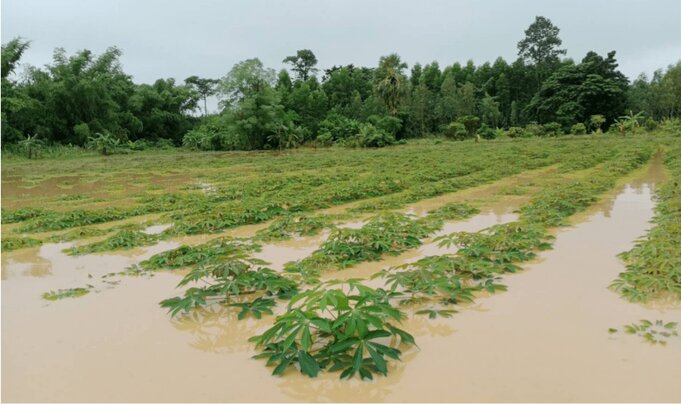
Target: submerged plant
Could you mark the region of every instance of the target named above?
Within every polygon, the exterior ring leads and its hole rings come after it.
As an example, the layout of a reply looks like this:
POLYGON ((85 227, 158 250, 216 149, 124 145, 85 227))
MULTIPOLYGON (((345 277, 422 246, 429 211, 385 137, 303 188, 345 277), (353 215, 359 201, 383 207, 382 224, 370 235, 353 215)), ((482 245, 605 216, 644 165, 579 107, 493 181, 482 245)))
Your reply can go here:
POLYGON ((24 248, 38 246, 44 243, 42 240, 32 238, 24 237, 2 237, 2 251, 6 252, 24 248))
POLYGON ((333 223, 342 216, 338 215, 300 216, 290 215, 286 215, 276 220, 267 228, 257 232, 255 239, 261 241, 284 240, 294 237, 299 237, 318 235, 322 230, 334 227, 333 223))
POLYGON ((287 368, 297 366, 300 372, 310 377, 316 377, 320 371, 340 372, 340 378, 350 378, 357 374, 362 379, 372 379, 374 374, 388 375, 388 360, 399 360, 401 353, 400 346, 414 345, 415 341, 409 333, 397 327, 404 315, 389 304, 389 295, 381 289, 372 289, 353 280, 344 284, 336 282, 325 283, 297 295, 290 300, 287 313, 277 317, 273 326, 261 334, 250 339, 262 352, 254 357, 260 359, 267 359, 267 366, 274 366, 273 375, 282 375, 287 368), (342 286, 347 286, 347 293, 342 290, 342 286))
POLYGON ((140 266, 147 270, 159 270, 164 269, 168 270, 213 265, 226 261, 234 259, 248 259, 250 252, 259 250, 259 245, 232 238, 227 237, 213 240, 204 244, 193 246, 184 245, 175 249, 156 254, 149 259, 141 262, 140 266))
MULTIPOLYGON (((264 262, 251 258, 232 258, 228 260, 195 266, 179 283, 177 287, 182 287, 192 284, 200 284, 201 286, 190 287, 185 290, 182 297, 176 297, 164 300, 160 303, 161 307, 167 308, 172 316, 182 312, 187 312, 196 307, 205 306, 210 302, 231 302, 231 297, 259 293, 269 296, 287 296, 296 291, 298 286, 296 282, 277 273, 270 269, 258 266, 264 262)), ((246 312, 255 310, 260 313, 267 312, 264 308, 270 309, 271 304, 256 299, 248 305, 240 305, 246 312)))
MULTIPOLYGON (((665 322, 662 320, 657 320, 653 322, 644 319, 638 322, 623 326, 624 332, 638 336, 645 340, 645 341, 654 345, 656 344, 665 345, 670 338, 679 336, 678 329, 678 323, 674 322, 665 322)), ((608 330, 611 334, 618 331, 612 328, 608 330)))
POLYGON ((159 241, 161 237, 157 235, 148 234, 137 230, 122 230, 109 237, 104 240, 81 246, 69 248, 63 251, 70 255, 81 255, 99 252, 120 250, 151 245, 159 241))
POLYGON ((86 288, 78 287, 79 288, 59 289, 60 290, 46 292, 42 294, 42 298, 50 301, 54 301, 66 298, 74 298, 84 296, 90 292, 90 288, 86 288))

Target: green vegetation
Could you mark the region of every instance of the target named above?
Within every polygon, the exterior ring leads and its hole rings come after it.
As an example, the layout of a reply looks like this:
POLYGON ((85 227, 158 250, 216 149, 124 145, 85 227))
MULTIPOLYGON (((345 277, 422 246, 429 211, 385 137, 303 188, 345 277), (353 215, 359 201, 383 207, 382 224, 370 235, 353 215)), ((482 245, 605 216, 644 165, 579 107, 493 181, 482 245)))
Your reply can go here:
POLYGON ((267 366, 274 366, 273 375, 282 375, 287 368, 298 365, 300 372, 310 377, 316 377, 321 370, 340 372, 340 378, 350 378, 357 374, 362 379, 372 379, 374 374, 388 374, 387 361, 398 360, 401 352, 398 348, 399 344, 406 346, 415 344, 413 337, 405 331, 397 327, 404 315, 390 304, 389 297, 384 291, 370 288, 355 281, 350 281, 345 284, 338 282, 328 282, 298 294, 290 300, 287 312, 276 319, 274 325, 263 333, 250 339, 263 352, 255 357, 267 360, 267 366), (400 342, 391 346, 386 344, 387 337, 400 342), (341 290, 344 285, 347 291, 341 290))
POLYGON ((66 298, 75 298, 80 297, 86 295, 90 292, 90 288, 84 288, 78 287, 80 288, 61 289, 54 291, 47 292, 42 295, 43 299, 51 301, 54 301, 66 298))
POLYGON ((121 250, 144 246, 153 245, 163 237, 159 235, 151 235, 138 230, 130 229, 125 229, 117 232, 104 240, 76 247, 66 249, 65 252, 70 255, 78 255, 89 254, 99 252, 121 250))
POLYGON ((376 261, 381 259, 384 254, 391 255, 396 255, 404 251, 421 245, 421 240, 441 228, 445 220, 461 220, 474 215, 478 210, 469 206, 460 204, 448 204, 430 213, 427 217, 415 220, 405 215, 397 213, 384 213, 373 217, 360 229, 343 228, 335 229, 321 247, 303 260, 287 264, 285 270, 288 272, 301 274, 307 282, 316 282, 321 272, 332 269, 341 269, 350 267, 364 261, 376 261))
MULTIPOLYGON (((33 203, 19 192, 10 199, 20 209, 3 208, 6 241, 29 233, 37 243, 100 238, 65 251, 70 254, 86 254, 137 247, 188 234, 215 234, 214 239, 197 245, 186 245, 155 255, 124 272, 108 274, 101 280, 105 289, 118 283, 107 276, 150 275, 159 270, 184 270, 178 294, 160 302, 175 317, 200 307, 217 305, 233 311, 236 319, 274 320, 270 328, 251 339, 276 376, 293 367, 311 378, 324 371, 339 372, 341 379, 356 376, 366 380, 388 372, 388 361, 399 359, 401 352, 416 341, 398 326, 405 314, 433 318, 454 316, 457 305, 475 300, 479 294, 505 291, 501 275, 522 270, 523 263, 535 258, 538 252, 551 247, 553 228, 569 224, 569 218, 593 204, 624 176, 646 163, 657 150, 666 151, 666 162, 673 174, 678 161, 677 138, 664 135, 660 127, 656 136, 555 137, 548 130, 559 130, 553 125, 536 126, 544 138, 469 142, 411 141, 399 147, 377 150, 302 150, 289 153, 155 154, 148 159, 110 155, 126 169, 112 172, 109 164, 101 164, 99 159, 66 160, 60 163, 86 172, 80 177, 57 178, 58 184, 69 184, 67 190, 33 203), (433 256, 365 275, 375 281, 383 279, 383 288, 367 287, 363 280, 321 281, 322 274, 333 278, 332 272, 416 248, 442 228, 445 222, 468 219, 491 199, 520 194, 519 220, 479 231, 449 233, 434 240, 442 246, 457 246, 456 253, 433 256), (326 230, 330 233, 318 249, 299 261, 286 263, 284 272, 275 271, 253 256, 262 243, 317 235, 326 230), (489 183, 531 170, 529 182, 516 186, 514 180, 493 188, 493 194, 440 205, 420 218, 402 212, 409 203, 489 183), (99 205, 100 196, 86 184, 115 180, 120 175, 135 179, 140 188, 129 193, 124 183, 109 183, 112 189, 123 188, 118 206, 99 205), (224 229, 271 221, 249 238, 226 237, 224 229), (152 222, 171 225, 154 236, 142 230, 152 222), (322 213, 320 209, 357 201, 338 213, 322 213), (343 222, 362 219, 361 228, 342 227, 343 222), (187 168, 176 169, 179 160, 187 168)), ((14 177, 30 169, 31 187, 50 182, 52 166, 14 161, 7 168, 14 177)), ((661 192, 657 223, 667 237, 674 232, 676 219, 669 217, 669 227, 661 226, 661 213, 675 215, 676 187, 672 180, 661 192)), ((44 293, 46 300, 80 296, 94 290, 91 286, 44 293)), ((471 119, 466 130, 479 130, 471 119)))
POLYGON ((643 164, 652 156, 653 148, 635 149, 631 148, 614 159, 592 169, 586 177, 562 182, 545 188, 520 210, 521 216, 519 221, 507 224, 494 226, 476 233, 458 232, 436 238, 441 246, 458 246, 456 254, 426 257, 416 262, 385 269, 374 274, 372 278, 383 278, 388 289, 397 294, 392 297, 402 305, 429 305, 426 309, 419 310, 418 314, 426 314, 433 319, 438 315, 448 316, 452 314, 445 306, 473 301, 475 292, 482 291, 493 293, 506 289, 500 282, 499 275, 520 270, 519 264, 535 258, 537 251, 551 248, 552 237, 549 232, 549 228, 566 224, 566 219, 594 203, 602 193, 613 187, 617 179, 643 164))
POLYGON ((41 245, 44 241, 27 237, 2 237, 2 251, 11 251, 19 249, 24 248, 32 247, 41 245))
POLYGON ((194 267, 205 267, 217 265, 232 259, 244 259, 248 257, 248 253, 259 250, 259 245, 232 238, 220 238, 201 245, 192 247, 188 246, 184 246, 152 256, 149 260, 143 261, 140 265, 143 269, 150 270, 159 270, 163 269, 170 270, 194 267))
POLYGON ((294 237, 300 237, 318 235, 322 230, 335 227, 333 223, 347 217, 347 215, 321 215, 309 216, 303 215, 299 216, 293 215, 286 215, 280 218, 275 219, 269 227, 257 232, 256 239, 261 241, 285 240, 294 237))
MULTIPOLYGON (((283 231, 295 236, 298 229, 284 230, 303 219, 299 226, 330 227, 336 218, 310 214, 318 209, 367 199, 353 208, 351 212, 372 212, 385 209, 394 209, 419 200, 484 184, 528 170, 559 164, 563 170, 584 169, 614 157, 620 147, 626 144, 637 145, 652 142, 649 138, 621 139, 604 137, 579 140, 549 139, 545 143, 532 140, 492 143, 437 144, 431 141, 416 142, 389 150, 360 150, 343 152, 304 150, 275 158, 259 154, 238 154, 225 158, 218 156, 204 158, 199 154, 158 154, 142 159, 131 156, 112 156, 125 168, 124 175, 115 175, 110 166, 95 159, 64 161, 64 166, 83 173, 65 180, 79 196, 66 201, 61 190, 60 195, 37 200, 11 195, 6 189, 3 202, 14 200, 21 208, 14 209, 2 208, 2 224, 19 223, 13 232, 34 233, 66 230, 153 214, 162 214, 161 221, 173 225, 163 233, 169 236, 192 234, 218 233, 230 228, 276 219, 283 220, 271 228, 272 234, 261 233, 263 237, 284 238, 283 231), (104 180, 113 190, 108 192, 113 202, 102 206, 100 190, 83 191, 79 189, 104 180), (159 179, 158 171, 175 188, 163 193, 148 184, 159 179), (178 160, 188 162, 181 176, 174 174, 178 160), (129 177, 141 185, 132 187, 123 180, 129 177), (195 184, 210 183, 206 190, 195 184)), ((30 172, 34 179, 30 187, 48 186, 54 177, 52 164, 27 165, 18 162, 10 167, 20 173, 30 172)), ((71 233, 63 240, 80 238, 71 233)))
POLYGON ((626 271, 621 273, 617 279, 612 283, 612 287, 617 290, 627 299, 633 301, 644 301, 669 294, 678 299, 681 298, 681 244, 681 184, 679 180, 681 176, 681 148, 677 147, 668 151, 665 160, 665 164, 669 170, 671 178, 657 193, 656 215, 654 219, 654 226, 645 237, 638 241, 633 249, 620 255, 626 265, 626 271))
MULTIPOLYGON (((654 323, 648 320, 640 320, 639 322, 630 324, 623 327, 624 332, 638 336, 647 342, 654 345, 658 344, 665 345, 670 338, 679 336, 678 329, 678 323, 674 322, 668 322, 666 323, 662 320, 656 320, 654 323)), ((618 330, 614 328, 610 328, 608 333, 613 334, 618 333, 618 330)))
POLYGON ((376 67, 361 67, 350 64, 320 69, 314 52, 304 48, 282 60, 291 67, 277 73, 255 57, 235 64, 221 79, 192 76, 177 84, 174 79, 159 79, 152 85, 134 83, 121 67, 121 50, 113 46, 99 56, 86 49, 69 56, 62 48, 55 49, 52 63, 42 67, 27 66, 21 75, 16 68, 31 43, 18 37, 2 45, 2 140, 4 152, 31 159, 53 156, 87 146, 101 154, 138 152, 146 149, 182 146, 196 150, 230 150, 291 149, 305 144, 313 146, 384 147, 409 139, 436 135, 455 140, 507 137, 578 135, 611 131, 623 134, 654 130, 660 121, 681 117, 681 63, 656 72, 650 81, 644 74, 631 83, 618 69, 614 50, 602 56, 590 50, 579 62, 565 57, 559 30, 548 18, 537 16, 518 43, 518 58, 510 63, 500 57, 493 62, 441 65, 415 63, 411 68, 395 53, 380 57, 376 67), (210 115, 207 109, 207 97, 218 96, 221 110, 210 115), (203 117, 195 116, 203 108, 203 117))

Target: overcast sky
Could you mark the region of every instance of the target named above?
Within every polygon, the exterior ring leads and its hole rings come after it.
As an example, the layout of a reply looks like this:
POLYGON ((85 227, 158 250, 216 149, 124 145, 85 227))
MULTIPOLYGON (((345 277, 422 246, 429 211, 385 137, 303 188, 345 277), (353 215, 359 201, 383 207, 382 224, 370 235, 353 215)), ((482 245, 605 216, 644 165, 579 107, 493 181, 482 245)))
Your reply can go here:
POLYGON ((18 35, 33 42, 23 61, 38 66, 50 63, 54 47, 63 47, 70 53, 86 48, 98 54, 114 44, 123 50, 123 68, 138 82, 152 82, 158 78, 172 77, 181 80, 191 75, 216 78, 224 75, 237 61, 258 56, 267 66, 279 69, 283 58, 302 48, 314 50, 321 69, 340 64, 375 66, 380 56, 396 51, 407 63, 439 61, 441 67, 471 59, 477 64, 503 57, 510 62, 516 59, 518 41, 523 37, 524 31, 537 15, 548 17, 558 26, 567 56, 579 61, 590 49, 602 54, 616 49, 621 70, 632 79, 642 72, 650 72, 681 60, 681 0, 582 0, 560 1, 532 0, 515 1, 503 0, 474 1, 394 0, 387 1, 353 0, 326 1, 320 0, 233 0, 2 0, 2 43, 18 35))

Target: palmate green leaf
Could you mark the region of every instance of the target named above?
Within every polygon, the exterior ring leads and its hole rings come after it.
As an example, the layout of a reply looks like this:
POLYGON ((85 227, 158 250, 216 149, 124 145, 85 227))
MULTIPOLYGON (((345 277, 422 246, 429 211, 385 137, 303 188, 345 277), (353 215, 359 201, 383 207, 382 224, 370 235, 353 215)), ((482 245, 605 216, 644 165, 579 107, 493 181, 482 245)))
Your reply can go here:
POLYGON ((253 315, 256 319, 260 319, 262 316, 262 314, 273 314, 271 308, 277 304, 273 299, 271 299, 260 297, 250 302, 238 303, 233 303, 229 306, 238 307, 242 309, 238 315, 238 319, 241 320, 245 318, 249 313, 253 315))
POLYGON ((285 358, 278 364, 274 370, 273 369, 272 375, 277 376, 281 376, 291 363, 291 359, 289 358, 285 358))
POLYGON ((438 316, 448 318, 453 316, 453 314, 457 313, 457 311, 452 309, 438 309, 440 310, 432 309, 423 309, 425 310, 420 310, 415 312, 415 314, 420 315, 428 315, 429 319, 434 319, 438 316))
POLYGON ((304 351, 308 351, 312 343, 312 340, 309 327, 304 327, 303 330, 301 337, 301 346, 304 351))
POLYGON ((347 351, 351 347, 357 344, 360 341, 356 338, 352 337, 353 338, 349 338, 343 339, 329 346, 328 350, 332 353, 339 353, 347 351))
POLYGON ((383 356, 383 355, 376 351, 371 345, 367 345, 366 347, 378 371, 384 375, 388 374, 387 373, 387 365, 383 356))
POLYGON ((301 350, 298 353, 298 361, 300 365, 300 369, 302 373, 308 376, 313 378, 317 376, 320 370, 319 366, 315 359, 305 351, 301 350))
POLYGON ((399 336, 402 343, 409 345, 416 345, 415 341, 413 336, 407 332, 388 323, 386 323, 386 326, 390 331, 393 335, 395 335, 399 336))
POLYGON ((390 347, 376 342, 368 342, 367 345, 370 346, 380 353, 390 358, 395 360, 399 360, 399 358, 401 351, 395 348, 390 347))
POLYGON ((352 365, 353 373, 359 371, 359 370, 362 366, 363 360, 363 356, 364 344, 360 341, 357 347, 353 356, 353 360, 352 365))

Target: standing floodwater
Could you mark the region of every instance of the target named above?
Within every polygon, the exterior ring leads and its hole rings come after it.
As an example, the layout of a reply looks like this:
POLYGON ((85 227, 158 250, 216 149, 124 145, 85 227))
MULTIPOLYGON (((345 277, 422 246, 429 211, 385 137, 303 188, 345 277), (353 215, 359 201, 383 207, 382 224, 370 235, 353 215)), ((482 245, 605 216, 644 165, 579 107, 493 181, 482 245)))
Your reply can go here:
MULTIPOLYGON (((272 319, 237 321, 232 311, 215 307, 197 311, 189 317, 171 320, 157 302, 172 295, 179 276, 163 272, 150 279, 123 278, 120 285, 83 298, 47 303, 38 296, 60 280, 66 288, 71 274, 104 273, 140 260, 139 256, 104 255, 75 258, 65 256, 55 244, 3 256, 2 309, 2 397, 4 401, 506 401, 681 401, 681 344, 673 340, 665 347, 648 345, 635 336, 608 333, 608 329, 643 319, 681 321, 680 308, 648 308, 627 302, 606 288, 624 267, 615 255, 631 248, 633 241, 645 233, 653 213, 652 192, 663 176, 659 159, 655 159, 651 167, 577 219, 575 226, 559 230, 553 250, 542 253, 539 261, 526 265, 526 271, 503 279, 510 291, 481 299, 449 319, 429 320, 421 316, 407 321, 404 327, 416 336, 419 346, 405 352, 402 362, 392 365, 388 377, 378 377, 374 382, 340 381, 337 374, 323 374, 313 380, 289 370, 283 378, 270 377, 263 363, 249 358, 256 352, 246 339, 269 325, 272 319)), ((170 245, 160 245, 146 250, 144 258, 170 245)))

